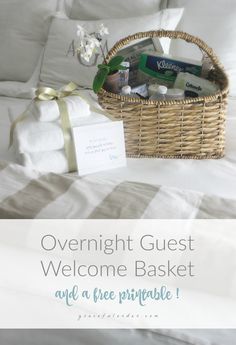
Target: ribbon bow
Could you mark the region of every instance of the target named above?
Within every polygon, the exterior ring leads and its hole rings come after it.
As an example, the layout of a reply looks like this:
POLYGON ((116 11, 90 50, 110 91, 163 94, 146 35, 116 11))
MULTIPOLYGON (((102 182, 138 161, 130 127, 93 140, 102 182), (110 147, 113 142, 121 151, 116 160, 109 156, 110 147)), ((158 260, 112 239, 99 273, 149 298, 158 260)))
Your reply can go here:
POLYGON ((69 84, 58 90, 52 89, 54 88, 45 87, 41 87, 36 90, 35 95, 35 100, 41 101, 58 100, 62 98, 66 97, 73 94, 76 89, 77 89, 77 85, 75 83, 71 82, 69 84))

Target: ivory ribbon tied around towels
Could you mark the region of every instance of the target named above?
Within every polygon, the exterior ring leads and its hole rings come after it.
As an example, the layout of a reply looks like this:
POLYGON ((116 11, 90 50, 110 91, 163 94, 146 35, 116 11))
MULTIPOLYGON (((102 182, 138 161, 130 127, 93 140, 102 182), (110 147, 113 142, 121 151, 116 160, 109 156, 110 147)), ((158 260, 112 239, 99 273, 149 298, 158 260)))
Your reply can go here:
MULTIPOLYGON (((34 101, 45 101, 56 100, 59 108, 61 123, 61 128, 62 128, 65 145, 64 146, 66 156, 68 163, 68 170, 71 172, 76 170, 76 163, 75 152, 72 139, 71 132, 71 125, 69 116, 66 102, 64 98, 74 94, 77 87, 75 83, 71 82, 60 90, 55 90, 51 88, 46 87, 42 87, 36 90, 35 97, 34 101)), ((26 111, 15 120, 12 124, 10 134, 10 147, 13 142, 13 135, 15 128, 17 124, 25 119, 28 115, 26 111)))
POLYGON ((62 98, 64 98, 71 95, 77 88, 77 86, 75 83, 71 82, 59 90, 56 90, 52 88, 46 87, 41 87, 36 90, 35 95, 36 96, 35 99, 38 100, 44 101, 53 100, 58 100, 62 98))
MULTIPOLYGON (((29 108, 29 112, 33 115, 36 120, 40 122, 54 122, 60 120, 60 112, 57 100, 51 100, 47 101, 36 101, 32 103, 29 108)), ((90 106, 88 102, 80 96, 76 95, 68 96, 65 99, 70 120, 75 120, 81 118, 88 117, 90 114, 90 106)))

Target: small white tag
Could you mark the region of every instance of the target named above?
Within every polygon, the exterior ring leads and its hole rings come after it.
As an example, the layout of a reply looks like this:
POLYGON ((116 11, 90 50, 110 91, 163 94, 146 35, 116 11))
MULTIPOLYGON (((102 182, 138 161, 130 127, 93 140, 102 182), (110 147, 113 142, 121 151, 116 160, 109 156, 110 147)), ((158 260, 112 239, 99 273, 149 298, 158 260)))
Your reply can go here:
POLYGON ((114 121, 116 122, 111 122, 82 126, 73 128, 73 133, 75 148, 78 171, 80 176, 101 171, 122 167, 126 166, 126 158, 124 136, 123 121, 114 121))

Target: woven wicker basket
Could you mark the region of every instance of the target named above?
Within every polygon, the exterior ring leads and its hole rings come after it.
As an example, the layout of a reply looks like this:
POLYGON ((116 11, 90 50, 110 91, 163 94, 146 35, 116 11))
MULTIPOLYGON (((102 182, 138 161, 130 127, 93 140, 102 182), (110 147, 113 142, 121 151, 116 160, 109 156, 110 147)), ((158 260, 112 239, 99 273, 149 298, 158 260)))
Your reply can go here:
POLYGON ((161 30, 138 33, 121 40, 111 49, 106 58, 107 63, 119 50, 134 40, 149 37, 168 37, 172 39, 182 39, 198 46, 204 55, 209 57, 212 64, 212 68, 209 79, 216 81, 220 86, 220 91, 213 95, 205 97, 191 98, 175 101, 157 101, 143 100, 106 92, 103 88, 99 93, 98 97, 100 105, 116 120, 123 120, 124 125, 127 157, 134 157, 188 158, 199 159, 220 158, 224 155, 225 145, 225 120, 228 90, 228 79, 221 64, 211 48, 210 48, 200 39, 183 32, 175 31, 167 31, 161 30))

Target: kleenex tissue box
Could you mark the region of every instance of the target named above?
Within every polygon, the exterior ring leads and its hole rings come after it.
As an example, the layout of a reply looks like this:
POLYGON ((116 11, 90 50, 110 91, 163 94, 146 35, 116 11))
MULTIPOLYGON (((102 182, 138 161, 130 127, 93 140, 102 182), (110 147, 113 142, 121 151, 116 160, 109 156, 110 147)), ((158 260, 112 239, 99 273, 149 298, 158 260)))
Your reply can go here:
POLYGON ((201 75, 202 66, 201 62, 189 59, 173 57, 171 55, 167 55, 159 53, 151 52, 146 52, 141 55, 139 65, 139 73, 143 74, 152 78, 156 78, 163 84, 169 86, 173 86, 173 85, 179 72, 187 72, 199 76, 201 75))

